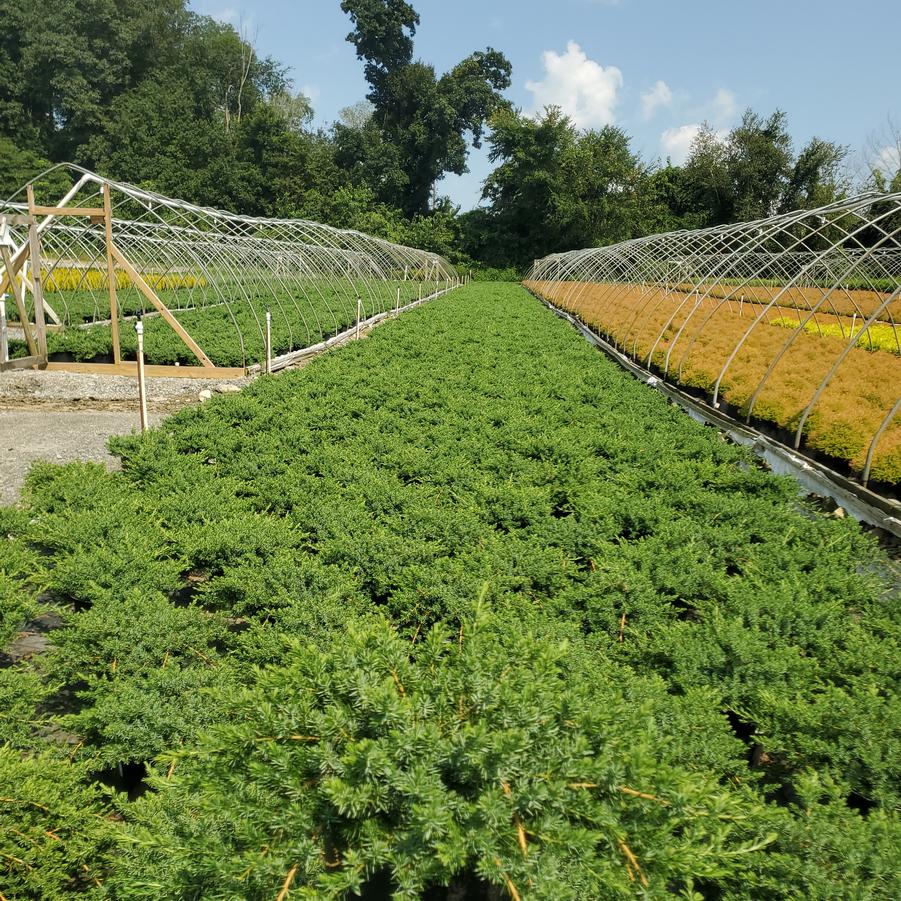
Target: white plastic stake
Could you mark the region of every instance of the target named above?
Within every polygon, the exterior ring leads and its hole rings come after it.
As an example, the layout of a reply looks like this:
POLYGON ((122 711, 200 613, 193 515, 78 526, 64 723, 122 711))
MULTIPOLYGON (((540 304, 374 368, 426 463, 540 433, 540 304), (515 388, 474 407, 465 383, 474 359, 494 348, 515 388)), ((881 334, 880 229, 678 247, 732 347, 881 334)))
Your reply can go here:
POLYGON ((6 313, 6 307, 5 300, 7 296, 5 293, 0 301, 0 363, 4 363, 8 361, 8 333, 6 313))
POLYGON ((361 331, 362 305, 362 300, 358 296, 357 301, 357 311, 356 334, 356 339, 359 340, 361 331))
POLYGON ((271 374, 272 370, 272 347, 271 328, 272 318, 271 311, 267 310, 265 316, 266 325, 265 344, 265 374, 271 374))
POLYGON ((142 321, 139 317, 135 323, 135 328, 137 339, 137 368, 141 431, 145 432, 149 426, 148 419, 146 393, 144 359, 144 326, 142 321))
POLYGON ((408 281, 408 267, 406 264, 404 267, 404 281, 408 281))
MULTIPOLYGON (((399 311, 400 303, 400 287, 398 287, 396 293, 396 298, 395 315, 397 315, 399 311)), ((406 277, 406 270, 405 272, 405 279, 406 277)))
POLYGON ((852 317, 852 320, 850 336, 853 340, 854 336, 854 330, 856 323, 857 312, 855 312, 852 317))
POLYGON ((418 289, 418 300, 422 301, 422 282, 419 282, 418 289))

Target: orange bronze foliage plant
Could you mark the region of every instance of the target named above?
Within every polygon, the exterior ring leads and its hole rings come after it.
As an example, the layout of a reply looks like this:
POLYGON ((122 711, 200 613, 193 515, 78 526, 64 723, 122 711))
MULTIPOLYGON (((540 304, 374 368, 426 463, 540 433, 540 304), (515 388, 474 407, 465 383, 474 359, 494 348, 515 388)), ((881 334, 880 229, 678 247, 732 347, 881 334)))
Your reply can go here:
MULTIPOLYGON (((819 386, 838 362, 837 368, 809 412, 802 429, 802 447, 847 463, 854 472, 862 474, 872 439, 894 406, 901 381, 901 358, 884 350, 870 350, 857 346, 844 350, 851 339, 823 341, 816 333, 781 327, 775 320, 785 316, 792 300, 783 307, 744 304, 740 313, 738 303, 700 293, 669 290, 660 285, 549 281, 525 282, 532 291, 580 318, 630 357, 663 373, 668 380, 724 401, 741 414, 794 432, 819 386)), ((880 435, 871 462, 871 481, 901 485, 901 419, 895 418, 880 435)), ((818 321, 833 325, 842 319, 827 309, 817 315, 818 321)), ((778 289, 754 288, 768 294, 754 299, 767 301, 778 289)), ((805 296, 801 315, 818 300, 805 296)), ((871 297, 867 310, 870 316, 879 306, 871 297)), ((861 296, 853 301, 863 309, 867 298, 861 296)), ((847 313, 839 308, 840 297, 835 297, 835 313, 847 313)), ((856 290, 853 295, 875 294, 856 290)))
MULTIPOLYGON (((888 299, 888 295, 872 290, 851 289, 840 287, 832 290, 816 287, 785 287, 773 285, 744 285, 740 286, 718 283, 698 284, 697 289, 715 298, 730 299, 736 303, 740 300, 765 304, 777 300, 779 306, 793 309, 808 310, 821 303, 823 312, 834 313, 845 316, 869 316, 878 311, 888 299)), ((897 321, 901 316, 901 299, 891 300, 878 314, 879 321, 897 321)), ((693 291, 697 288, 693 283, 670 286, 676 291, 693 291)))

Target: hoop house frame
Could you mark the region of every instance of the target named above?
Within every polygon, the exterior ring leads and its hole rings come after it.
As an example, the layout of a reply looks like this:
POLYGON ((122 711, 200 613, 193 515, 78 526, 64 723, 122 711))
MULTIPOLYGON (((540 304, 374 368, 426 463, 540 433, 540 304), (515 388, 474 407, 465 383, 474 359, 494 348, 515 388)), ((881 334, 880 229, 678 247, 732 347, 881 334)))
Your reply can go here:
POLYGON ((775 430, 781 441, 818 459, 847 467, 862 483, 901 486, 901 258, 901 195, 870 192, 816 209, 791 212, 756 221, 655 235, 610 246, 553 254, 535 262, 525 280, 527 288, 580 319, 614 347, 669 384, 697 395, 736 418, 775 430))
POLYGON ((0 268, 0 293, 9 292, 16 300, 12 325, 23 332, 16 359, 0 362, 0 369, 35 365, 113 373, 133 370, 134 329, 125 327, 142 317, 146 327, 145 343, 154 374, 236 376, 263 365, 269 315, 273 355, 289 356, 345 336, 349 330, 460 285, 455 269, 437 254, 305 220, 241 216, 184 202, 135 186, 106 179, 80 167, 62 163, 36 178, 0 207, 0 227, 7 236, 0 268), (61 199, 52 194, 62 174, 73 181, 61 199))

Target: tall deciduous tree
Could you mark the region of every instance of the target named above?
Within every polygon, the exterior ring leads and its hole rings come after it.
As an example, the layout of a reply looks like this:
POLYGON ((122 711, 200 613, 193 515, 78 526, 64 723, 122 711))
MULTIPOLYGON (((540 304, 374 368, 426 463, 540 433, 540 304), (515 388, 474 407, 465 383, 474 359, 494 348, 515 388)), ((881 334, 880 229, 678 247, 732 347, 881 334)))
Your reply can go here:
POLYGON ((834 200, 845 187, 839 168, 847 153, 844 147, 815 137, 795 156, 785 113, 778 110, 768 117, 763 117, 749 109, 745 113, 740 124, 724 137, 706 126, 698 134, 684 168, 684 184, 689 200, 690 210, 706 223, 711 225, 762 218, 790 209, 815 207, 834 200))
POLYGON ((847 189, 847 180, 840 169, 847 155, 847 149, 835 143, 814 137, 810 141, 797 156, 790 172, 780 206, 781 211, 822 206, 831 202, 847 189))
POLYGON ((432 66, 413 59, 413 38, 420 18, 411 5, 401 0, 343 0, 341 9, 349 14, 354 27, 347 38, 356 48, 370 86, 368 97, 374 108, 373 122, 385 145, 398 151, 391 176, 382 175, 373 186, 382 200, 398 206, 409 215, 427 212, 435 182, 447 173, 463 174, 467 169, 467 134, 475 147, 479 147, 487 119, 507 104, 501 94, 510 84, 511 65, 503 54, 491 48, 473 53, 440 77, 432 66))
POLYGON ((536 120, 514 112, 502 112, 492 119, 490 159, 499 164, 485 182, 483 197, 491 202, 488 211, 478 211, 466 220, 471 252, 499 266, 511 262, 521 267, 545 253, 618 241, 633 236, 638 213, 637 188, 646 174, 623 131, 610 125, 596 131, 579 131, 558 107, 549 107, 536 120))

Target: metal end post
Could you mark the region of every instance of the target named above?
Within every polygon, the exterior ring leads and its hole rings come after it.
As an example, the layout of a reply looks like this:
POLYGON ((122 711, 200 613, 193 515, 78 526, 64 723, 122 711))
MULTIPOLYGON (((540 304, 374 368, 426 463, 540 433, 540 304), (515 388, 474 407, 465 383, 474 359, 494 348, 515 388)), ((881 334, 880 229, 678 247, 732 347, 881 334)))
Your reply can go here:
POLYGON ((0 300, 0 363, 5 363, 9 360, 8 345, 8 331, 6 313, 6 299, 7 295, 4 294, 0 300))
POLYGON ((141 432, 146 432, 149 427, 146 392, 144 353, 144 325, 140 313, 135 322, 135 329, 137 340, 137 354, 136 352, 139 401, 141 432))

